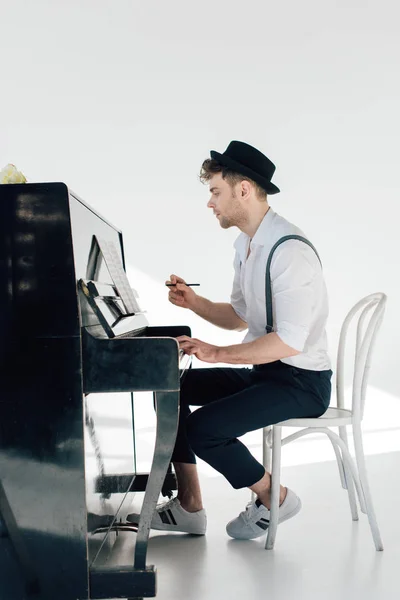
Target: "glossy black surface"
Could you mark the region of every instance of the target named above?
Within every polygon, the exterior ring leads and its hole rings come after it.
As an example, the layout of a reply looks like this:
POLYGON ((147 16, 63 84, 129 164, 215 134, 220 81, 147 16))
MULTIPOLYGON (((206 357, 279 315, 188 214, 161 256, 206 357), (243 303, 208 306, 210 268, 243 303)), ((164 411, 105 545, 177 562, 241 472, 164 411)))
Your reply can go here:
POLYGON ((165 480, 175 440, 178 420, 180 379, 178 344, 172 337, 191 333, 188 327, 149 327, 144 317, 131 312, 135 302, 128 304, 130 288, 120 263, 123 259, 122 234, 73 194, 63 183, 0 185, 0 516, 5 524, 0 526, 0 534, 7 532, 6 545, 1 539, 0 575, 3 579, 0 600, 23 600, 35 597, 39 600, 79 600, 132 595, 151 597, 155 594, 155 570, 145 564, 151 520, 161 489, 167 492, 165 480), (128 310, 126 324, 139 323, 139 328, 109 339, 87 300, 77 288, 78 279, 94 279, 104 284, 113 284, 128 310), (147 390, 155 392, 157 427, 154 455, 150 475, 140 478, 136 472, 132 391, 147 390), (108 571, 103 558, 112 548, 119 522, 125 520, 134 491, 145 478, 146 491, 137 531, 134 564, 108 571), (104 255, 112 242, 107 266, 96 248, 95 235, 104 255), (114 282, 108 271, 113 263, 114 282))
MULTIPOLYGON (((105 534, 93 532, 111 521, 127 492, 107 496, 94 491, 100 475, 121 472, 121 465, 114 464, 101 437, 113 419, 113 412, 103 397, 91 394, 84 403, 80 320, 76 286, 77 279, 86 276, 90 246, 94 234, 113 241, 123 255, 121 234, 70 193, 65 184, 0 185, 0 358, 1 364, 0 415, 0 479, 15 522, 14 541, 19 541, 21 573, 31 583, 33 571, 40 582, 39 598, 89 598, 87 553, 93 559, 105 534)), ((121 448, 125 463, 124 472, 135 472, 134 442, 132 433, 121 448)), ((132 427, 131 393, 118 394, 119 414, 132 427)), ((111 281, 107 271, 102 265, 99 275, 104 282, 111 281)))
POLYGON ((80 344, 80 327, 69 213, 69 196, 67 188, 62 184, 0 185, 0 295, 2 310, 0 341, 1 372, 0 409, 0 478, 30 564, 30 570, 36 574, 40 585, 39 598, 71 598, 73 593, 78 598, 88 598, 88 575, 86 563, 86 521, 82 395, 82 370, 80 344))

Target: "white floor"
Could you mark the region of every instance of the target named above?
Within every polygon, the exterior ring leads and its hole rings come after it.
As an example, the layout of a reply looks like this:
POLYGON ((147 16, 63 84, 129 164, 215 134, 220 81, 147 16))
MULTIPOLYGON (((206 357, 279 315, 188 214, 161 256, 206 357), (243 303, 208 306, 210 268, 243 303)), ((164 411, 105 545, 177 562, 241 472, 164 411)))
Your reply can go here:
MULTIPOLYGON (((385 547, 383 552, 375 552, 366 516, 361 513, 359 522, 352 522, 346 494, 340 486, 336 463, 327 462, 283 468, 283 482, 296 491, 302 498, 303 509, 296 517, 280 526, 274 551, 264 551, 264 540, 242 541, 231 540, 225 533, 225 523, 243 509, 249 498, 245 490, 234 491, 221 476, 202 478, 204 502, 208 515, 208 533, 203 537, 152 531, 149 545, 148 564, 155 564, 158 572, 158 600, 203 600, 277 598, 288 600, 313 600, 322 597, 326 600, 350 600, 379 598, 392 600, 400 598, 399 566, 400 562, 400 520, 398 514, 400 491, 399 473, 400 452, 368 456, 368 467, 377 514, 385 547)), ((134 537, 124 533, 118 540, 118 551, 126 563, 130 563, 134 537)))

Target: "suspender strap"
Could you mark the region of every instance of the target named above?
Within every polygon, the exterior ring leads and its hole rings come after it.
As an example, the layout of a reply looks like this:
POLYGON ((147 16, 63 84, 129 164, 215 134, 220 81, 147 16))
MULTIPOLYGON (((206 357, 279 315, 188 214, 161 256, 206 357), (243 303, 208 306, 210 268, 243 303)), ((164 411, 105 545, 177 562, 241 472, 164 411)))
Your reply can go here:
POLYGON ((279 239, 274 245, 271 250, 268 258, 266 267, 265 288, 266 310, 266 329, 267 333, 273 332, 273 321, 272 298, 270 267, 273 255, 277 247, 281 244, 288 240, 293 239, 301 241, 305 243, 313 249, 319 260, 321 264, 321 261, 317 251, 311 242, 305 238, 301 236, 297 235, 288 235, 279 239))

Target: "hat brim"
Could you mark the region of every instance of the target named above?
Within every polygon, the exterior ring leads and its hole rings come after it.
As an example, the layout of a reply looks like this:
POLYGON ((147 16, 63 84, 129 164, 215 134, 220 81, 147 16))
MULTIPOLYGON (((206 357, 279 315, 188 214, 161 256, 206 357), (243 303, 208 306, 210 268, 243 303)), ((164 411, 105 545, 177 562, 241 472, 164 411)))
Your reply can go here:
POLYGON ((216 151, 211 150, 210 153, 211 158, 216 160, 222 165, 227 167, 240 174, 245 176, 254 181, 259 185, 268 193, 272 195, 280 192, 280 189, 267 179, 263 177, 249 168, 234 160, 227 156, 216 151))

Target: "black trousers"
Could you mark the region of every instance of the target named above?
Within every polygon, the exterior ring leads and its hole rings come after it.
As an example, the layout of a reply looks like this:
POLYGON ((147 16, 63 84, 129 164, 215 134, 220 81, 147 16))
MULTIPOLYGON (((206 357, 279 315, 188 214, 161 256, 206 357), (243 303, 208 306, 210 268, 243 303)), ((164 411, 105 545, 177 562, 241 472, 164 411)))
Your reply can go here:
POLYGON ((196 464, 196 455, 224 475, 235 489, 251 486, 263 477, 265 470, 238 438, 248 432, 292 418, 321 416, 329 406, 331 390, 331 370, 321 371, 313 371, 293 367, 279 361, 247 368, 205 368, 188 370, 181 385, 179 428, 171 462, 196 464), (189 405, 202 407, 192 413, 189 405))

